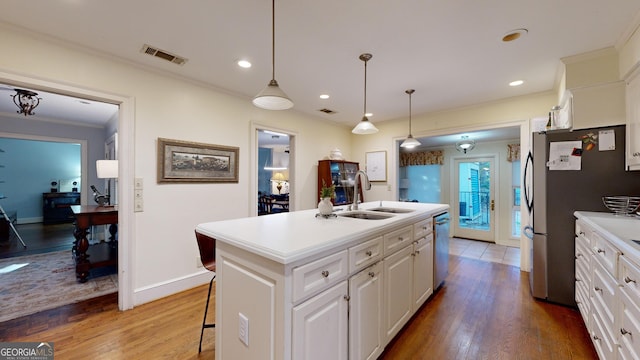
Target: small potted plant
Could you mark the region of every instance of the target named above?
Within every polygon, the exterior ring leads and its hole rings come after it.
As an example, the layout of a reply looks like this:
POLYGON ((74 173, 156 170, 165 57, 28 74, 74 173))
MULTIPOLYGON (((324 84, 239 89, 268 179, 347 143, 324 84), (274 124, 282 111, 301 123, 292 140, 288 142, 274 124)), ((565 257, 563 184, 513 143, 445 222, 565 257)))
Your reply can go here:
POLYGON ((333 185, 327 186, 323 178, 322 185, 320 193, 320 201, 318 204, 318 210, 321 215, 330 215, 333 211, 333 205, 331 199, 335 197, 335 186, 333 185))

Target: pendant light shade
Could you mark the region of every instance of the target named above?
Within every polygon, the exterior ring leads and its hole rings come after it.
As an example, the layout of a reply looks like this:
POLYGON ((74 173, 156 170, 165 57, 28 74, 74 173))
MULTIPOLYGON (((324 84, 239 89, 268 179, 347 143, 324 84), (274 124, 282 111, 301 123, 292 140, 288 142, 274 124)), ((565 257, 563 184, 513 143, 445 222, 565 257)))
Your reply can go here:
POLYGON ((253 98, 253 104, 258 107, 269 110, 285 110, 291 108, 294 104, 284 92, 280 88, 277 81, 275 79, 275 0, 272 0, 272 79, 264 89, 257 95, 253 98))
POLYGON ((365 74, 364 79, 364 107, 363 116, 361 120, 356 127, 353 128, 352 133, 357 134, 370 134, 377 133, 378 129, 370 122, 366 115, 366 105, 367 71, 367 62, 372 58, 372 54, 364 53, 359 56, 359 59, 363 61, 364 63, 365 74))
POLYGON ((471 139, 470 140, 468 136, 462 136, 460 141, 457 142, 455 146, 457 150, 464 153, 465 154, 469 151, 473 150, 475 146, 475 141, 471 139))
POLYGON ((404 140, 400 146, 403 148, 411 149, 416 147, 417 146, 421 145, 421 144, 417 139, 413 138, 413 137, 411 133, 411 98, 412 94, 416 91, 413 89, 409 89, 405 91, 409 96, 409 133, 408 137, 404 140))

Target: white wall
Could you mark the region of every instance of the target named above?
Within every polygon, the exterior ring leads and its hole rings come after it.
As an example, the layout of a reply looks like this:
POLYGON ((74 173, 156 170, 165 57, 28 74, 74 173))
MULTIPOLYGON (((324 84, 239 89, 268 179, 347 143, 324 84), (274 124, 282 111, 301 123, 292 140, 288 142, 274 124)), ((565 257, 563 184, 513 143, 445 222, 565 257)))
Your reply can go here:
MULTIPOLYGON (((297 210, 316 207, 317 161, 327 155, 332 148, 339 147, 348 158, 351 154, 350 129, 301 114, 294 110, 274 112, 258 109, 251 104, 250 99, 230 95, 205 86, 143 69, 110 57, 85 51, 57 41, 17 30, 1 25, 0 30, 0 48, 5 50, 0 58, 0 71, 29 79, 70 86, 133 98, 135 105, 133 115, 135 124, 124 124, 133 130, 134 172, 130 178, 119 178, 120 195, 124 187, 132 187, 134 177, 144 178, 144 212, 125 214, 135 231, 132 239, 123 239, 133 243, 132 284, 137 304, 178 291, 204 272, 196 267, 197 249, 193 228, 199 223, 250 215, 250 189, 251 123, 257 123, 288 130, 296 134, 294 206, 297 210), (235 184, 156 184, 156 141, 158 137, 240 147, 239 183, 235 184)), ((127 156, 122 150, 128 148, 120 141, 120 160, 127 156)), ((120 236, 127 232, 121 228, 120 236)))

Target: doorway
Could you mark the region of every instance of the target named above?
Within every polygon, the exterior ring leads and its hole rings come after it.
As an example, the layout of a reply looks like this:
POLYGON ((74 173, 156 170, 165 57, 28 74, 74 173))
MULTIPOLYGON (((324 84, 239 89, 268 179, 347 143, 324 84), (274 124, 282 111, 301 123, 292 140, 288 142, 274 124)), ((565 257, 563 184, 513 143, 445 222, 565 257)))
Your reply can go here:
POLYGON ((292 158, 292 141, 294 135, 280 130, 273 130, 262 128, 256 128, 256 135, 257 140, 256 169, 257 199, 254 203, 254 213, 259 216, 268 215, 290 211, 291 198, 293 183, 292 179, 293 171, 292 167, 293 163, 292 158))
POLYGON ((497 180, 496 175, 496 164, 494 156, 472 157, 455 159, 454 165, 455 174, 454 179, 454 199, 453 204, 458 204, 454 210, 455 215, 454 222, 454 232, 458 237, 495 242, 495 188, 497 180))

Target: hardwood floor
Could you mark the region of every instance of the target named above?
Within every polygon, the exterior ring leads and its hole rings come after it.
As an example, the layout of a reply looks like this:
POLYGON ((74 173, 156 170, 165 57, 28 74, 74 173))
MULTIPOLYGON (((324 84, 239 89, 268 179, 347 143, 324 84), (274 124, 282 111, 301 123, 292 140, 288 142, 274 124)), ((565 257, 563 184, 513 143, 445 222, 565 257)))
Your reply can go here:
MULTIPOLYGON (((598 359, 595 351, 577 310, 534 300, 530 294, 527 274, 512 266, 455 256, 450 256, 450 273, 443 288, 435 294, 388 347, 380 359, 598 359)), ((206 299, 207 284, 199 287, 122 312, 118 312, 114 294, 10 321, 0 324, 0 340, 5 341, 37 341, 54 342, 56 359, 122 359, 145 358, 180 359, 214 359, 214 340, 217 329, 205 329, 202 354, 198 354, 198 344, 204 304, 206 299)))
POLYGON ((0 258, 5 258, 22 256, 55 251, 66 250, 70 251, 74 241, 74 224, 68 223, 45 225, 41 223, 27 224, 15 225, 17 232, 26 244, 25 249, 11 229, 9 239, 4 238, 0 240, 0 258))

